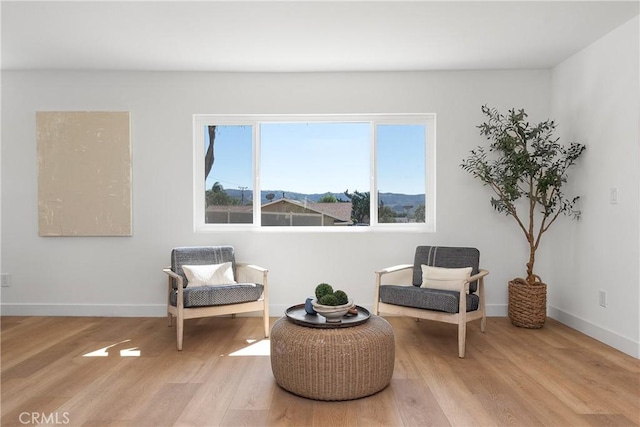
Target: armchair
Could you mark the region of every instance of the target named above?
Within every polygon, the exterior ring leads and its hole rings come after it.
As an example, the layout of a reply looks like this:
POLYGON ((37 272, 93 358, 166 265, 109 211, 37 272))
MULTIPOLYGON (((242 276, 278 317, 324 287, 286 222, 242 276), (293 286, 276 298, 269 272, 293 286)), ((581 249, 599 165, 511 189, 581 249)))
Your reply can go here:
POLYGON ((170 327, 176 317, 177 349, 182 351, 184 320, 189 319, 258 311, 262 311, 265 337, 269 337, 269 321, 267 275, 268 270, 258 266, 235 262, 234 247, 228 246, 204 246, 200 247, 177 247, 171 251, 171 267, 162 270, 168 277, 167 313, 170 327))
POLYGON ((413 264, 403 264, 376 271, 376 278, 373 309, 374 314, 385 313, 449 323, 458 324, 458 354, 461 359, 465 356, 466 324, 471 321, 481 319, 480 328, 483 333, 486 325, 484 286, 484 277, 490 272, 479 269, 479 251, 474 248, 426 246, 417 246, 413 264), (449 278, 450 273, 459 277, 449 278), (466 267, 466 274, 461 274, 466 267), (438 273, 445 276, 438 277, 438 273), (428 267, 441 267, 434 269, 428 267))

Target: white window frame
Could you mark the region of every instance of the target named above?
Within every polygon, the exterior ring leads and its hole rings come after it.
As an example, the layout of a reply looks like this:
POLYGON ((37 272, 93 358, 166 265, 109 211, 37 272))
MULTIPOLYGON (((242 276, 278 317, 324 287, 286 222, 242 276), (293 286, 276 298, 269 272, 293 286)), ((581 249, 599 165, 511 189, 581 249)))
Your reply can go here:
POLYGON ((338 114, 316 115, 303 114, 295 115, 238 115, 216 114, 194 114, 193 119, 193 189, 194 231, 199 233, 229 231, 292 232, 374 232, 378 231, 391 232, 436 232, 436 115, 432 113, 414 114, 356 114, 350 115, 338 114), (260 194, 260 124, 269 122, 277 123, 288 122, 367 122, 371 124, 370 159, 370 186, 368 190, 370 194, 370 225, 361 227, 357 226, 336 227, 304 226, 287 227, 283 226, 261 226, 261 197, 254 197, 260 194), (204 158, 204 144, 205 138, 203 130, 206 125, 243 125, 252 126, 253 148, 253 224, 205 224, 205 211, 202 207, 205 203, 204 158), (424 124, 426 129, 425 144, 425 223, 378 223, 378 200, 376 158, 376 125, 404 125, 424 124))

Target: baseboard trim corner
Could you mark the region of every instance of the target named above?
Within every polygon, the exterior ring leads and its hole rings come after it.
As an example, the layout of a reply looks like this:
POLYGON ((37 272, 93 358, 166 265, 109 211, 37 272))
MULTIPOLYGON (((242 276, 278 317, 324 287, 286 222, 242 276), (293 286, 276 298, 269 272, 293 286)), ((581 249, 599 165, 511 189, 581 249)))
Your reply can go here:
POLYGON ((548 306, 548 316, 553 319, 558 321, 595 339, 635 358, 640 360, 640 343, 621 335, 616 332, 594 324, 586 320, 573 315, 554 307, 548 306))

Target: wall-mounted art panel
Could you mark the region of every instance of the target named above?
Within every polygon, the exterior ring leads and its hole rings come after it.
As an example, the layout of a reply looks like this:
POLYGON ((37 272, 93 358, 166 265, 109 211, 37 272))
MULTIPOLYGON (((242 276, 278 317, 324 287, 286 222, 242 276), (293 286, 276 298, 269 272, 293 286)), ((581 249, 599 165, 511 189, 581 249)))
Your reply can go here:
POLYGON ((132 235, 131 188, 131 153, 129 112, 36 112, 38 167, 39 236, 128 236, 132 235))

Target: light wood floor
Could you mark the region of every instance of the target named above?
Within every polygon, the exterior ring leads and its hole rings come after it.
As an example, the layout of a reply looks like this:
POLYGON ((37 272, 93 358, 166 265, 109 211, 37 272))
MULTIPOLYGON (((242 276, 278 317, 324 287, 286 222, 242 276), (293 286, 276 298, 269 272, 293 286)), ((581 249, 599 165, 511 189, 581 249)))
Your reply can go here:
POLYGON ((221 425, 272 426, 449 426, 636 426, 640 424, 640 362, 550 319, 542 330, 529 330, 513 327, 506 318, 488 318, 486 334, 480 333, 478 321, 469 325, 466 359, 458 359, 455 326, 388 316, 396 337, 396 359, 392 384, 374 396, 347 402, 318 402, 293 395, 277 387, 271 372, 268 341, 262 339, 260 317, 214 318, 187 321, 183 352, 175 351, 175 327, 168 328, 165 318, 2 317, 1 342, 1 426, 30 425, 34 415, 52 424, 86 426, 216 426, 221 425))

